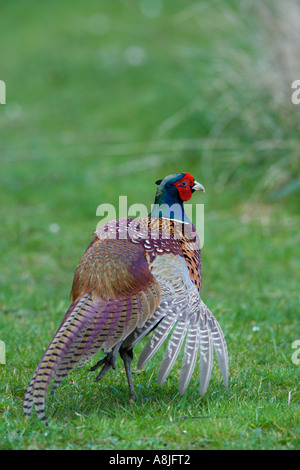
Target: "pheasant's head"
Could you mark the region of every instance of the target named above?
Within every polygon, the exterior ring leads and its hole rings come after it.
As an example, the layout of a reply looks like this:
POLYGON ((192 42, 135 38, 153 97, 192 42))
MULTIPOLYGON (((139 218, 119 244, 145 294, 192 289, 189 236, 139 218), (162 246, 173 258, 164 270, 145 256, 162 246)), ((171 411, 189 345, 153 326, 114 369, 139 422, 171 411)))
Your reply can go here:
POLYGON ((159 185, 156 194, 155 202, 159 204, 165 203, 171 205, 178 202, 182 204, 182 202, 190 200, 194 191, 198 190, 206 192, 204 188, 201 184, 197 182, 191 174, 187 173, 180 173, 167 176, 164 179, 156 181, 156 184, 159 185))

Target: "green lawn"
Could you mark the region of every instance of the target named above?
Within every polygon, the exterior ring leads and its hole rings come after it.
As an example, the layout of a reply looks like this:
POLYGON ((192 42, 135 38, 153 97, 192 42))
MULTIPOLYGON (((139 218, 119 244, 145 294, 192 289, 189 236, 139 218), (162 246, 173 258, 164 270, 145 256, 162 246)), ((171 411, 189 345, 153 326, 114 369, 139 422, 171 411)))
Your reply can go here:
MULTIPOLYGON (((300 13, 296 1, 289 0, 281 12, 279 2, 264 1, 264 6, 253 6, 253 2, 160 0, 43 2, 17 1, 2 4, 0 36, 2 44, 0 78, 6 85, 6 104, 0 104, 0 233, 0 339, 6 343, 6 364, 0 364, 0 449, 300 449, 299 366, 292 361, 293 341, 300 340, 299 177, 299 155, 300 107, 291 104, 291 81, 300 79, 299 48, 293 21, 300 13), (98 222, 96 207, 103 202, 118 205, 119 195, 128 195, 128 204, 153 204, 157 179, 182 170, 190 173, 206 187, 206 195, 194 194, 193 203, 205 203, 205 242, 202 252, 202 298, 219 320, 228 344, 230 367, 230 386, 225 391, 216 363, 208 391, 200 400, 196 372, 184 397, 178 395, 179 360, 162 388, 155 382, 162 351, 141 371, 133 371, 137 400, 129 404, 125 372, 121 363, 98 384, 88 364, 68 376, 54 395, 47 398, 48 429, 37 420, 35 413, 29 421, 23 416, 22 403, 28 382, 69 305, 72 276, 98 222), (277 42, 276 30, 285 41, 277 42)), ((143 345, 136 347, 136 359, 143 345)))

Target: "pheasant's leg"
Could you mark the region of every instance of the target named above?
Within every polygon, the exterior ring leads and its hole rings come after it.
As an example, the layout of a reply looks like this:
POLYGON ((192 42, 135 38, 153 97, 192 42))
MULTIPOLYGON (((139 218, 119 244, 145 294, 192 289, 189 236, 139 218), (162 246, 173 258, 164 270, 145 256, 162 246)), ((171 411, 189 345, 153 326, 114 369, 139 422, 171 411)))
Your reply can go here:
POLYGON ((133 357, 133 350, 131 349, 120 349, 120 354, 124 363, 129 388, 130 394, 131 399, 133 400, 137 397, 136 396, 133 384, 131 369, 131 364, 133 357))
POLYGON ((88 370, 93 371, 94 371, 100 367, 103 366, 100 372, 96 378, 96 382, 97 381, 101 380, 106 373, 111 368, 115 369, 116 365, 116 359, 121 345, 121 341, 113 348, 111 352, 107 353, 105 357, 99 361, 92 367, 88 370))

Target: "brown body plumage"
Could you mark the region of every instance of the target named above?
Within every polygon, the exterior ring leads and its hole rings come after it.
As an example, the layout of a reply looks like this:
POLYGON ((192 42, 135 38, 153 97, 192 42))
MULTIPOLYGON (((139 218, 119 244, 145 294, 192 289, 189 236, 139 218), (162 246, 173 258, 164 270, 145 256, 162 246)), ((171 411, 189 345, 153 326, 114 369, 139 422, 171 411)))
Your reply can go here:
MULTIPOLYGON (((228 363, 226 343, 219 324, 200 298, 201 277, 200 242, 193 225, 185 220, 153 215, 139 220, 125 219, 110 222, 99 230, 84 254, 75 272, 72 289, 72 303, 54 337, 39 364, 29 385, 24 402, 24 411, 28 417, 34 404, 39 418, 45 421, 45 396, 51 380, 55 376, 52 393, 68 373, 77 365, 82 365, 102 348, 107 355, 91 369, 102 367, 98 380, 114 365, 119 352, 125 365, 130 392, 134 397, 134 389, 131 374, 132 349, 149 332, 155 330, 138 360, 138 367, 143 367, 168 337, 169 339, 163 360, 158 373, 158 382, 163 383, 170 371, 184 342, 185 342, 182 367, 179 383, 179 391, 183 394, 190 380, 200 347, 200 395, 204 394, 208 385, 212 364, 212 350, 214 346, 226 387, 228 382, 228 363)), ((185 180, 190 186, 190 193, 196 189, 204 189, 188 173, 172 175, 159 182, 158 193, 166 189, 182 203, 188 196, 185 180)))

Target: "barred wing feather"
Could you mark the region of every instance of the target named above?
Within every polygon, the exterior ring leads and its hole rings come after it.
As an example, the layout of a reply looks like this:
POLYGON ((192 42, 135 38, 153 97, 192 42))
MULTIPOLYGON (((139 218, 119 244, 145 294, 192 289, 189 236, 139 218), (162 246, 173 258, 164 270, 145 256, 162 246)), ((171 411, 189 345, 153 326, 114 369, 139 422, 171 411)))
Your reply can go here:
MULTIPOLYGON (((173 298, 173 304, 163 313, 165 314, 141 353, 137 364, 138 368, 144 367, 162 345, 167 342, 165 353, 158 372, 158 383, 162 384, 170 372, 185 341, 182 364, 179 381, 179 393, 184 393, 191 379, 199 354, 200 375, 199 379, 200 385, 200 396, 204 395, 207 389, 211 374, 213 362, 213 349, 215 350, 217 359, 222 375, 225 386, 228 387, 228 357, 226 344, 223 333, 218 322, 202 300, 196 288, 189 278, 187 265, 181 256, 165 255, 154 261, 152 272, 154 276, 163 287, 162 294, 166 293, 173 298)), ((137 338, 136 343, 141 338, 137 338)))

